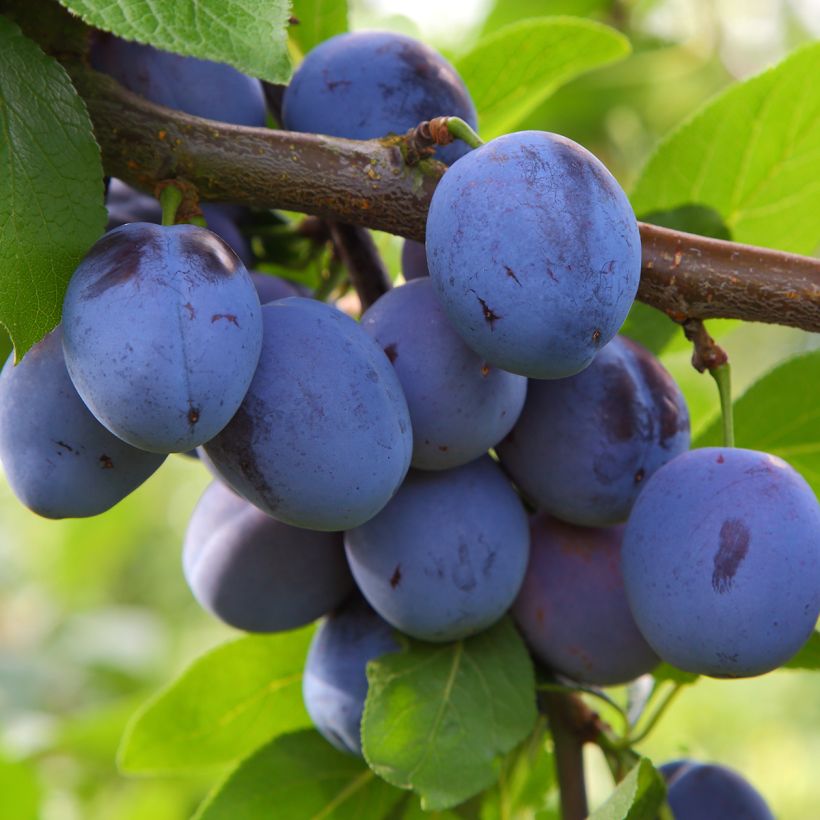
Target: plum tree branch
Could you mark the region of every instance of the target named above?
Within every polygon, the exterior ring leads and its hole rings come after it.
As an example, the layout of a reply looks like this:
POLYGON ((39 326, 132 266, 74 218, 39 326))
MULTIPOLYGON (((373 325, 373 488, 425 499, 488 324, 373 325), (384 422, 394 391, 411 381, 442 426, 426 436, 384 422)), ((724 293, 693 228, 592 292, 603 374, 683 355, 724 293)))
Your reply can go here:
MULTIPOLYGON (((406 141, 400 137, 363 141, 228 125, 193 117, 146 102, 81 63, 66 61, 66 67, 87 104, 101 148, 106 172, 149 192, 168 178, 183 178, 197 187, 202 199, 229 201, 257 207, 288 209, 423 241, 429 201, 445 166, 427 157, 409 165, 405 160, 406 141)), ((781 324, 820 332, 820 259, 687 234, 641 222, 643 261, 639 299, 679 320, 721 317, 781 324)))

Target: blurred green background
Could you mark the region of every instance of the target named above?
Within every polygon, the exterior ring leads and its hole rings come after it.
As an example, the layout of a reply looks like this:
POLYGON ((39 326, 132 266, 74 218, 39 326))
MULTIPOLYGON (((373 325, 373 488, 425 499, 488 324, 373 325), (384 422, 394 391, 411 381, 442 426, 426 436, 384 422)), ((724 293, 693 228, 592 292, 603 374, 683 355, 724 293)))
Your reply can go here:
MULTIPOLYGON (((116 509, 94 520, 53 522, 40 519, 23 508, 0 481, 0 814, 0 818, 59 820, 172 820, 188 817, 214 778, 138 780, 118 776, 115 758, 118 741, 133 709, 204 649, 234 635, 198 609, 185 585, 180 566, 181 543, 188 516, 209 479, 204 468, 194 460, 172 455, 160 472, 116 509)), ((482 35, 518 18, 558 13, 588 16, 622 29, 634 44, 631 58, 566 85, 520 125, 561 132, 585 145, 603 159, 628 190, 657 139, 720 89, 776 61, 797 44, 820 36, 819 0, 757 0, 610 2, 603 0, 461 0, 456 4, 432 0, 359 0, 350 4, 351 28, 388 28, 420 37, 453 57, 468 50, 482 35)), ((820 702, 817 679, 808 673, 786 671, 743 682, 703 681, 685 691, 642 750, 657 762, 682 755, 724 763, 742 771, 766 797, 778 817, 799 820, 820 817, 820 702)), ((818 337, 796 331, 715 321, 710 326, 731 355, 738 392, 778 362, 799 351, 818 348, 818 337)), ((661 357, 687 392, 696 431, 706 425, 718 410, 713 384, 688 366, 689 348, 676 338, 661 357)), ((589 751, 591 804, 602 802, 612 785, 598 754, 589 751)), ((400 242, 393 237, 379 237, 387 259, 395 270, 400 242)))

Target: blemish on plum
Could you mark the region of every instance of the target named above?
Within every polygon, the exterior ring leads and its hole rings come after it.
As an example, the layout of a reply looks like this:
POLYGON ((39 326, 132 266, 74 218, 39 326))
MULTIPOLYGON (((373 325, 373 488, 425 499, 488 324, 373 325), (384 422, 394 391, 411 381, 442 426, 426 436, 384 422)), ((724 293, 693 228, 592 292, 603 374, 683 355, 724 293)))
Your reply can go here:
MULTIPOLYGON (((60 440, 55 441, 58 447, 66 450, 71 453, 75 453, 75 449, 68 444, 60 440)), ((61 453, 58 454, 62 455, 61 453)))
POLYGON ((446 445, 438 445, 438 450, 442 452, 447 452, 448 450, 448 446, 446 445))
POLYGON ((645 476, 645 468, 640 468, 635 474, 634 479, 634 484, 640 484, 644 480, 645 476))
POLYGON ((593 331, 592 336, 592 340, 596 345, 600 342, 601 336, 602 335, 600 329, 596 329, 593 331))
POLYGON ((392 575, 390 579, 390 584, 391 588, 396 589, 399 585, 401 581, 402 576, 401 571, 400 564, 397 564, 392 575))
POLYGON ((602 425, 610 439, 616 441, 628 441, 636 435, 636 420, 633 408, 635 397, 635 386, 628 372, 619 366, 610 365, 603 368, 602 381, 605 387, 604 398, 599 408, 602 415, 602 425))
POLYGON ((517 285, 521 286, 521 283, 516 275, 512 269, 508 265, 504 265, 505 272, 508 277, 513 279, 517 285))
POLYGON ((194 425, 199 421, 200 416, 200 412, 198 408, 191 407, 187 413, 187 417, 189 424, 194 425))
POLYGON ((384 351, 391 363, 395 362, 398 356, 396 343, 392 343, 384 347, 384 351))
POLYGON ((225 242, 215 235, 206 231, 180 233, 177 238, 179 245, 180 252, 189 258, 192 264, 208 281, 217 281, 233 275, 241 264, 239 259, 230 247, 225 242))
POLYGON ((661 367, 651 353, 628 339, 622 339, 630 348, 640 369, 643 378, 649 390, 654 408, 660 420, 659 443, 664 446, 679 433, 688 429, 688 415, 681 411, 677 402, 677 387, 669 374, 661 367))
POLYGON ((236 315, 230 314, 214 314, 211 318, 211 323, 214 323, 220 320, 225 320, 237 327, 240 327, 236 315))
POLYGON ((719 454, 716 460, 716 463, 721 464, 725 463, 725 457, 721 454, 719 454))
POLYGON ((92 248, 82 262, 83 267, 90 264, 105 272, 99 278, 84 289, 81 297, 84 301, 99 297, 111 288, 125 283, 137 275, 144 255, 151 253, 157 248, 152 225, 151 229, 122 231, 114 231, 100 239, 92 248))
POLYGON ((102 454, 99 458, 99 462, 102 469, 113 469, 114 465, 113 460, 106 454, 102 454))
POLYGON ((492 331, 494 328, 494 323, 502 317, 497 314, 488 306, 487 302, 480 297, 476 296, 481 305, 484 318, 490 326, 492 331))
POLYGON ((192 320, 196 317, 196 313, 195 309, 192 304, 189 302, 182 306, 188 311, 189 315, 189 319, 192 320))
POLYGON ((481 373, 482 377, 487 377, 491 371, 490 367, 487 363, 483 363, 481 369, 481 373))
POLYGON ((712 577, 712 588, 720 594, 724 594, 731 589, 735 575, 748 552, 750 540, 750 531, 740 519, 732 518, 724 521, 721 527, 719 535, 719 547, 714 558, 714 567, 712 577))
POLYGON ((465 543, 460 543, 458 549, 458 562, 452 571, 452 579, 456 587, 462 591, 467 592, 475 588, 476 584, 475 575, 472 566, 469 550, 465 543))

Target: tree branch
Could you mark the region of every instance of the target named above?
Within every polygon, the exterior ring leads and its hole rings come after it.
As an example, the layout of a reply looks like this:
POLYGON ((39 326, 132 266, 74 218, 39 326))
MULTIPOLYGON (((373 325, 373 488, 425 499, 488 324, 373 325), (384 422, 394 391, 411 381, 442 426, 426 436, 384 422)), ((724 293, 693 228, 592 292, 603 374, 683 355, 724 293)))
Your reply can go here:
MULTIPOLYGON (((162 180, 179 176, 196 185, 203 199, 229 201, 257 207, 294 210, 423 241, 430 197, 446 166, 426 157, 411 166, 404 161, 405 140, 400 137, 363 141, 228 125, 196 118, 149 103, 121 88, 116 82, 78 63, 65 64, 87 104, 102 151, 106 172, 150 192, 162 180)), ((639 299, 669 314, 675 321, 721 317, 782 324, 820 332, 820 260, 791 254, 692 235, 642 223, 643 261, 639 299)))
POLYGON ((582 820, 587 817, 588 813, 583 757, 583 745, 589 738, 584 736, 590 732, 590 726, 582 725, 586 718, 588 710, 580 699, 564 693, 540 692, 538 696, 539 710, 547 716, 553 740, 556 773, 559 785, 562 820, 582 820))

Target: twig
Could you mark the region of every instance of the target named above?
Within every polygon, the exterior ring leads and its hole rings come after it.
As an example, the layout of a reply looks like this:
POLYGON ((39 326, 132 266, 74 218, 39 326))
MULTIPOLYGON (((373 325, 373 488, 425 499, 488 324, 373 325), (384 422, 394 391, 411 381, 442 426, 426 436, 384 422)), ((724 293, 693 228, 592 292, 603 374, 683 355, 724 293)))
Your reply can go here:
POLYGON ((373 240, 368 231, 356 226, 338 223, 330 223, 329 228, 332 240, 339 257, 347 269, 351 282, 359 297, 363 311, 391 288, 391 281, 373 240))

